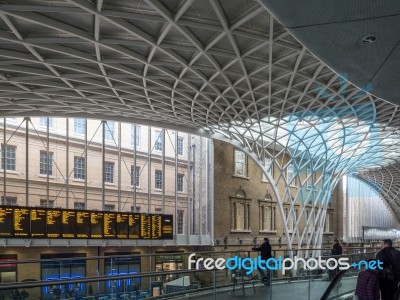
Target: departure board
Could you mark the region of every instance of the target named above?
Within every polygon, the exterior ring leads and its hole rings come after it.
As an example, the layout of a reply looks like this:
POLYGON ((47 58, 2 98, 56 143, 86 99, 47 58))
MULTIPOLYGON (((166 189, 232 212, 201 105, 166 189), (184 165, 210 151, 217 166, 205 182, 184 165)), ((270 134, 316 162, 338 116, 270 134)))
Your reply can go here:
POLYGON ((72 210, 63 210, 62 213, 62 237, 65 238, 75 238, 76 236, 76 211, 72 210))
POLYGON ((116 238, 116 213, 110 213, 106 212, 104 213, 103 222, 104 227, 103 230, 103 237, 106 238, 116 238))
POLYGON ((30 209, 30 215, 31 229, 30 227, 31 233, 31 237, 34 238, 45 238, 46 236, 46 210, 42 208, 34 208, 30 209))
POLYGON ((162 224, 161 229, 162 227, 162 231, 161 235, 163 239, 173 239, 173 216, 171 215, 162 215, 162 224))
POLYGON ((13 208, 7 207, 0 207, 0 237, 3 238, 12 237, 13 221, 13 208))
POLYGON ((14 216, 13 231, 14 237, 30 237, 30 210, 27 208, 14 208, 14 216))
POLYGON ((61 224, 62 220, 61 215, 61 210, 54 210, 50 209, 48 210, 47 211, 47 229, 46 234, 48 238, 61 238, 61 224))
POLYGON ((28 207, 0 206, 0 238, 33 238, 104 239, 173 239, 173 216, 160 214, 145 214, 126 212, 113 212, 81 210, 28 207))
POLYGON ((90 237, 93 238, 103 238, 103 213, 101 212, 91 212, 91 223, 90 225, 91 233, 90 237))
POLYGON ((161 215, 152 215, 151 218, 151 238, 154 239, 161 239, 162 235, 162 227, 161 229, 162 224, 162 220, 161 215))
POLYGON ((126 239, 128 238, 129 228, 129 214, 127 213, 117 213, 116 218, 116 237, 119 239, 126 239))
POLYGON ((129 233, 128 238, 133 239, 140 239, 141 225, 141 215, 139 214, 130 214, 129 217, 129 223, 128 221, 129 227, 129 233))
POLYGON ((91 219, 90 212, 88 211, 77 211, 76 216, 76 237, 79 238, 90 238, 90 233, 91 219))
POLYGON ((140 231, 140 238, 143 239, 150 239, 151 237, 151 235, 152 215, 141 215, 140 220, 141 220, 140 231))

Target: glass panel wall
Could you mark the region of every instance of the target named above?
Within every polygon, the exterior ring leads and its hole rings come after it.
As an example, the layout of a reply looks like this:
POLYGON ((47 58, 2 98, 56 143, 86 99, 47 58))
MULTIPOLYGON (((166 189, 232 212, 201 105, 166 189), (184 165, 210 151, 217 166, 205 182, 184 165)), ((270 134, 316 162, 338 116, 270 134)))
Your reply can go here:
MULTIPOLYGON (((132 211, 144 213, 162 213, 174 215, 174 234, 203 236, 202 245, 211 244, 212 240, 210 236, 212 221, 213 144, 211 140, 184 132, 149 126, 111 121, 76 118, 49 118, 45 116, 36 118, 0 118, 0 133, 1 149, 0 192, 2 204, 23 206, 99 210, 132 211)), ((190 242, 188 238, 179 241, 180 244, 190 242)))

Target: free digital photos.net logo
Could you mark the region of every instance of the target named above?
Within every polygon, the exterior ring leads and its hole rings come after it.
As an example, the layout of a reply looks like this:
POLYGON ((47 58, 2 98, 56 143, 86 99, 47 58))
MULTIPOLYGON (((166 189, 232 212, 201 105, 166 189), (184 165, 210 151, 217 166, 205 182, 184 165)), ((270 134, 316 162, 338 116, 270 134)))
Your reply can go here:
POLYGON ((359 269, 364 268, 367 270, 382 270, 383 266, 381 260, 370 260, 372 261, 360 260, 359 262, 350 264, 348 257, 344 257, 336 258, 332 257, 328 258, 324 257, 312 258, 306 259, 295 256, 294 258, 283 258, 280 256, 277 258, 271 258, 267 260, 264 260, 259 256, 255 258, 242 258, 238 256, 231 257, 227 259, 223 258, 196 258, 196 253, 192 253, 188 258, 188 262, 189 270, 192 270, 193 264, 195 270, 199 270, 203 269, 210 270, 216 269, 221 270, 225 269, 234 270, 244 270, 248 276, 258 269, 265 270, 280 270, 284 276, 288 271, 300 269, 309 270, 317 270, 315 269, 330 270, 346 270, 352 267, 359 269))

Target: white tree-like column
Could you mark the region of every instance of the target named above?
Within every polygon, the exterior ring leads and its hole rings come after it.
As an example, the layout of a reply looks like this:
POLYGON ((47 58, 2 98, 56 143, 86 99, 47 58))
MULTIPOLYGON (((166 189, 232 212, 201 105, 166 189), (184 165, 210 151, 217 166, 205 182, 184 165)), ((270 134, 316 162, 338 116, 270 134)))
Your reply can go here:
MULTIPOLYGON (((284 226, 286 241, 289 249, 300 248, 321 249, 326 216, 333 191, 339 179, 345 174, 364 168, 373 167, 382 163, 382 133, 376 125, 376 108, 373 101, 357 103, 351 99, 337 97, 335 101, 327 102, 326 106, 300 113, 287 114, 280 119, 268 118, 259 122, 236 124, 226 129, 223 133, 220 129, 214 130, 223 134, 230 133, 226 141, 236 140, 235 146, 245 150, 261 167, 272 186, 284 226), (270 168, 278 169, 273 176, 271 175, 270 168), (273 164, 264 164, 267 160, 271 159, 273 164)), ((319 250, 312 252, 313 256, 319 254, 319 250)), ((306 251, 304 255, 308 255, 310 251, 306 251)), ((298 255, 302 254, 300 250, 298 255)))

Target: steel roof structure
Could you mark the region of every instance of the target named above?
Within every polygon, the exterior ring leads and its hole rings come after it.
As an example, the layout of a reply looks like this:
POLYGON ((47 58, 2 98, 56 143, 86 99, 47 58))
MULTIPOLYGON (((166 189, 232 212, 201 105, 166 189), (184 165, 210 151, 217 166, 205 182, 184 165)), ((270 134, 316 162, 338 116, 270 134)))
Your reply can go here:
MULTIPOLYGON (((286 226, 286 237, 289 247, 295 243, 319 246, 321 242, 326 211, 332 190, 342 175, 351 172, 381 168, 389 171, 399 158, 399 138, 400 118, 397 106, 373 96, 373 86, 367 85, 360 89, 346 82, 347 74, 336 74, 290 35, 259 2, 250 0, 211 1, 199 0, 150 0, 140 1, 118 0, 53 0, 2 0, 0 4, 0 109, 2 117, 23 116, 74 116, 125 121, 180 129, 227 141, 241 148, 257 161, 275 187, 273 192, 286 226), (299 218, 306 218, 308 227, 316 227, 312 234, 295 226, 292 233, 288 226, 290 222, 298 223, 299 218), (265 158, 272 158, 279 171, 279 178, 272 178, 265 163, 265 158), (289 187, 296 178, 300 187, 294 197, 289 187), (295 212, 295 201, 304 203, 298 216, 295 212), (304 188, 311 181, 317 192, 311 193, 304 188), (306 215, 306 207, 311 207, 316 218, 306 215), (294 178, 287 175, 289 166, 294 166, 294 178), (281 181, 287 186, 283 192, 276 187, 281 181), (283 206, 287 202, 290 208, 286 213, 283 206)), ((390 203, 397 213, 400 202, 397 198, 390 203)))

